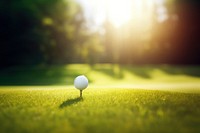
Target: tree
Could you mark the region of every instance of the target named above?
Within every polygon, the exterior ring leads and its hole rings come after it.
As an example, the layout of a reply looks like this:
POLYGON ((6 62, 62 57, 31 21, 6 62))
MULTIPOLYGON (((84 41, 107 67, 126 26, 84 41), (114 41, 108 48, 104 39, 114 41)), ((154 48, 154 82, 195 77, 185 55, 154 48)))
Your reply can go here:
POLYGON ((76 2, 69 0, 11 0, 13 1, 2 0, 0 3, 0 14, 1 22, 0 20, 1 29, 0 33, 2 38, 0 39, 1 47, 1 53, 0 59, 1 63, 1 67, 16 65, 23 65, 27 64, 31 65, 40 63, 51 64, 66 63, 70 62, 74 60, 76 55, 75 52, 75 45, 77 45, 77 40, 83 41, 84 35, 84 25, 85 21, 83 17, 83 12, 80 6, 76 2))

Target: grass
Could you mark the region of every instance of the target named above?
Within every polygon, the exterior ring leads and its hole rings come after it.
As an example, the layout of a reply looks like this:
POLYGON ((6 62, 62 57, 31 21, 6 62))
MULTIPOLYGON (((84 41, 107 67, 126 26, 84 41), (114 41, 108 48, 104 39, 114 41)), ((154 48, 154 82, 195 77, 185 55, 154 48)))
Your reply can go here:
POLYGON ((102 64, 92 65, 94 66, 83 64, 69 64, 71 65, 51 66, 46 66, 24 67, 14 67, 6 68, 0 71, 0 85, 4 86, 19 85, 17 86, 26 85, 30 86, 35 85, 72 85, 74 78, 78 75, 85 74, 89 79, 90 85, 103 87, 117 85, 114 87, 120 87, 145 84, 168 84, 166 85, 173 84, 184 84, 180 87, 184 87, 188 83, 190 87, 192 86, 193 88, 197 86, 200 87, 200 66, 179 66, 157 65, 135 66, 130 65, 102 64))
POLYGON ((56 133, 86 133, 90 132, 95 133, 146 133, 195 133, 200 132, 200 72, 200 66, 177 66, 159 65, 137 66, 109 64, 94 65, 92 66, 84 64, 70 64, 72 65, 50 66, 18 67, 13 67, 2 69, 0 71, 0 133, 56 133), (83 94, 83 98, 79 98, 79 92, 72 87, 74 78, 84 73, 89 79, 90 83, 88 89, 84 90, 83 94))
POLYGON ((132 132, 141 133, 169 133, 173 132, 180 133, 196 133, 200 131, 200 94, 190 93, 185 93, 165 91, 151 90, 118 89, 95 89, 89 88, 84 91, 82 99, 78 97, 79 91, 71 88, 53 87, 49 86, 47 90, 45 87, 38 87, 23 89, 19 89, 12 87, 14 89, 4 89, 1 86, 0 93, 0 133, 34 133, 38 132, 43 133, 47 132, 52 133, 56 132, 63 133, 69 132, 70 133, 85 133, 89 132, 96 133, 109 133, 113 132, 118 133, 134 133, 132 132))

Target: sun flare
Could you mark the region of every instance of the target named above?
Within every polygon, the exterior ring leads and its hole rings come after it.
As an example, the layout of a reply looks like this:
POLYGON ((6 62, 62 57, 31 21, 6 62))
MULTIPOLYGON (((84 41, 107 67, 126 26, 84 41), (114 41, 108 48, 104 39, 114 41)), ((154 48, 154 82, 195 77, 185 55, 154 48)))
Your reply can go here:
POLYGON ((116 0, 118 1, 113 0, 109 0, 106 5, 107 14, 106 14, 109 20, 117 27, 121 26, 122 25, 130 20, 132 16, 132 4, 131 0, 125 0, 127 1, 121 0, 116 0))
POLYGON ((138 20, 144 18, 148 18, 153 12, 153 5, 155 0, 87 0, 84 2, 83 2, 84 0, 82 2, 90 7, 92 9, 87 12, 90 12, 95 17, 93 17, 95 22, 100 23, 104 22, 106 19, 110 21, 114 26, 119 27, 125 24, 131 20, 134 19, 134 20, 138 20))

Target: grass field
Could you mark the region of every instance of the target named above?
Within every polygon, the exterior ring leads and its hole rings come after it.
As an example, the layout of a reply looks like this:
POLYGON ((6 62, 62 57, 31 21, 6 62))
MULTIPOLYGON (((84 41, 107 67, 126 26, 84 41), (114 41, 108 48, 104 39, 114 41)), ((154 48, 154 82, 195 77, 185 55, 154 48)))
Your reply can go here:
POLYGON ((176 89, 180 84, 180 88, 185 87, 200 88, 200 66, 180 66, 158 65, 151 65, 137 66, 127 65, 105 64, 99 64, 91 66, 84 64, 69 64, 71 65, 51 66, 46 66, 24 67, 12 67, 0 70, 0 86, 20 86, 24 85, 28 86, 39 85, 72 85, 74 78, 78 75, 85 74, 89 79, 90 85, 94 87, 107 87, 113 86, 118 88, 131 87, 137 88, 138 84, 140 89, 141 87, 140 85, 146 85, 142 87, 156 87, 153 84, 160 85, 159 87, 164 87, 163 85, 167 86, 167 88, 172 88, 168 85, 175 85, 176 89))
POLYGON ((174 133, 196 133, 200 132, 200 75, 200 67, 196 66, 130 66, 108 65, 110 64, 92 66, 86 65, 79 65, 75 65, 42 67, 41 66, 28 68, 20 67, 7 68, 0 71, 0 133, 77 133, 123 133, 174 133), (72 87, 74 77, 80 74, 84 74, 89 77, 90 85, 83 93, 83 98, 79 98, 79 91, 72 87))
POLYGON ((55 87, 47 87, 52 89, 46 89, 43 87, 36 87, 33 89, 0 89, 0 120, 1 124, 0 132, 2 133, 6 132, 11 133, 15 132, 19 133, 32 132, 34 133, 39 132, 61 132, 84 133, 88 132, 99 133, 106 133, 115 132, 119 133, 124 132, 160 133, 161 132, 166 133, 170 132, 183 133, 196 133, 200 131, 200 94, 170 92, 151 90, 118 89, 91 89, 85 90, 83 99, 78 98, 78 90, 67 88, 68 89, 63 89, 55 87))

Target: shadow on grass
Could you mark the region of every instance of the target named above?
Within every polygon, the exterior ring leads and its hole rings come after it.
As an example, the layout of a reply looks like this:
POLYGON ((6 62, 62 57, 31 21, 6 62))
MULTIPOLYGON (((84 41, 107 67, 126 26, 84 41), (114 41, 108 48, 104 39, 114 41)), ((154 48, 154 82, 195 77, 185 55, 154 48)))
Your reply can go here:
POLYGON ((59 107, 60 109, 70 106, 79 102, 83 101, 83 98, 79 97, 71 99, 69 99, 63 102, 59 107))
POLYGON ((138 76, 145 79, 150 79, 152 78, 150 73, 155 70, 157 70, 168 74, 169 75, 175 76, 180 75, 185 75, 193 77, 200 77, 200 66, 196 65, 197 66, 187 65, 162 65, 163 64, 159 65, 129 65, 125 65, 124 64, 123 69, 127 71, 131 74, 138 76))
POLYGON ((150 67, 147 65, 137 66, 136 64, 135 66, 131 65, 127 65, 113 64, 108 64, 106 65, 101 65, 93 66, 92 69, 96 71, 100 72, 109 76, 116 79, 123 79, 125 74, 124 72, 126 72, 124 71, 131 73, 129 74, 135 75, 142 78, 148 79, 152 78, 151 77, 149 73, 156 68, 152 67, 150 67))
POLYGON ((108 64, 104 65, 99 65, 91 66, 92 69, 96 71, 100 72, 109 76, 116 79, 123 79, 124 77, 123 69, 120 64, 108 64))
POLYGON ((184 65, 174 66, 176 65, 172 66, 169 65, 165 66, 161 68, 160 69, 165 72, 172 75, 178 75, 182 74, 194 77, 200 77, 200 66, 194 66, 184 65))
POLYGON ((151 79, 151 77, 150 72, 154 70, 155 68, 156 70, 156 67, 152 67, 147 65, 138 66, 140 65, 136 66, 128 65, 129 66, 124 66, 124 69, 130 73, 139 77, 146 79, 151 79))

